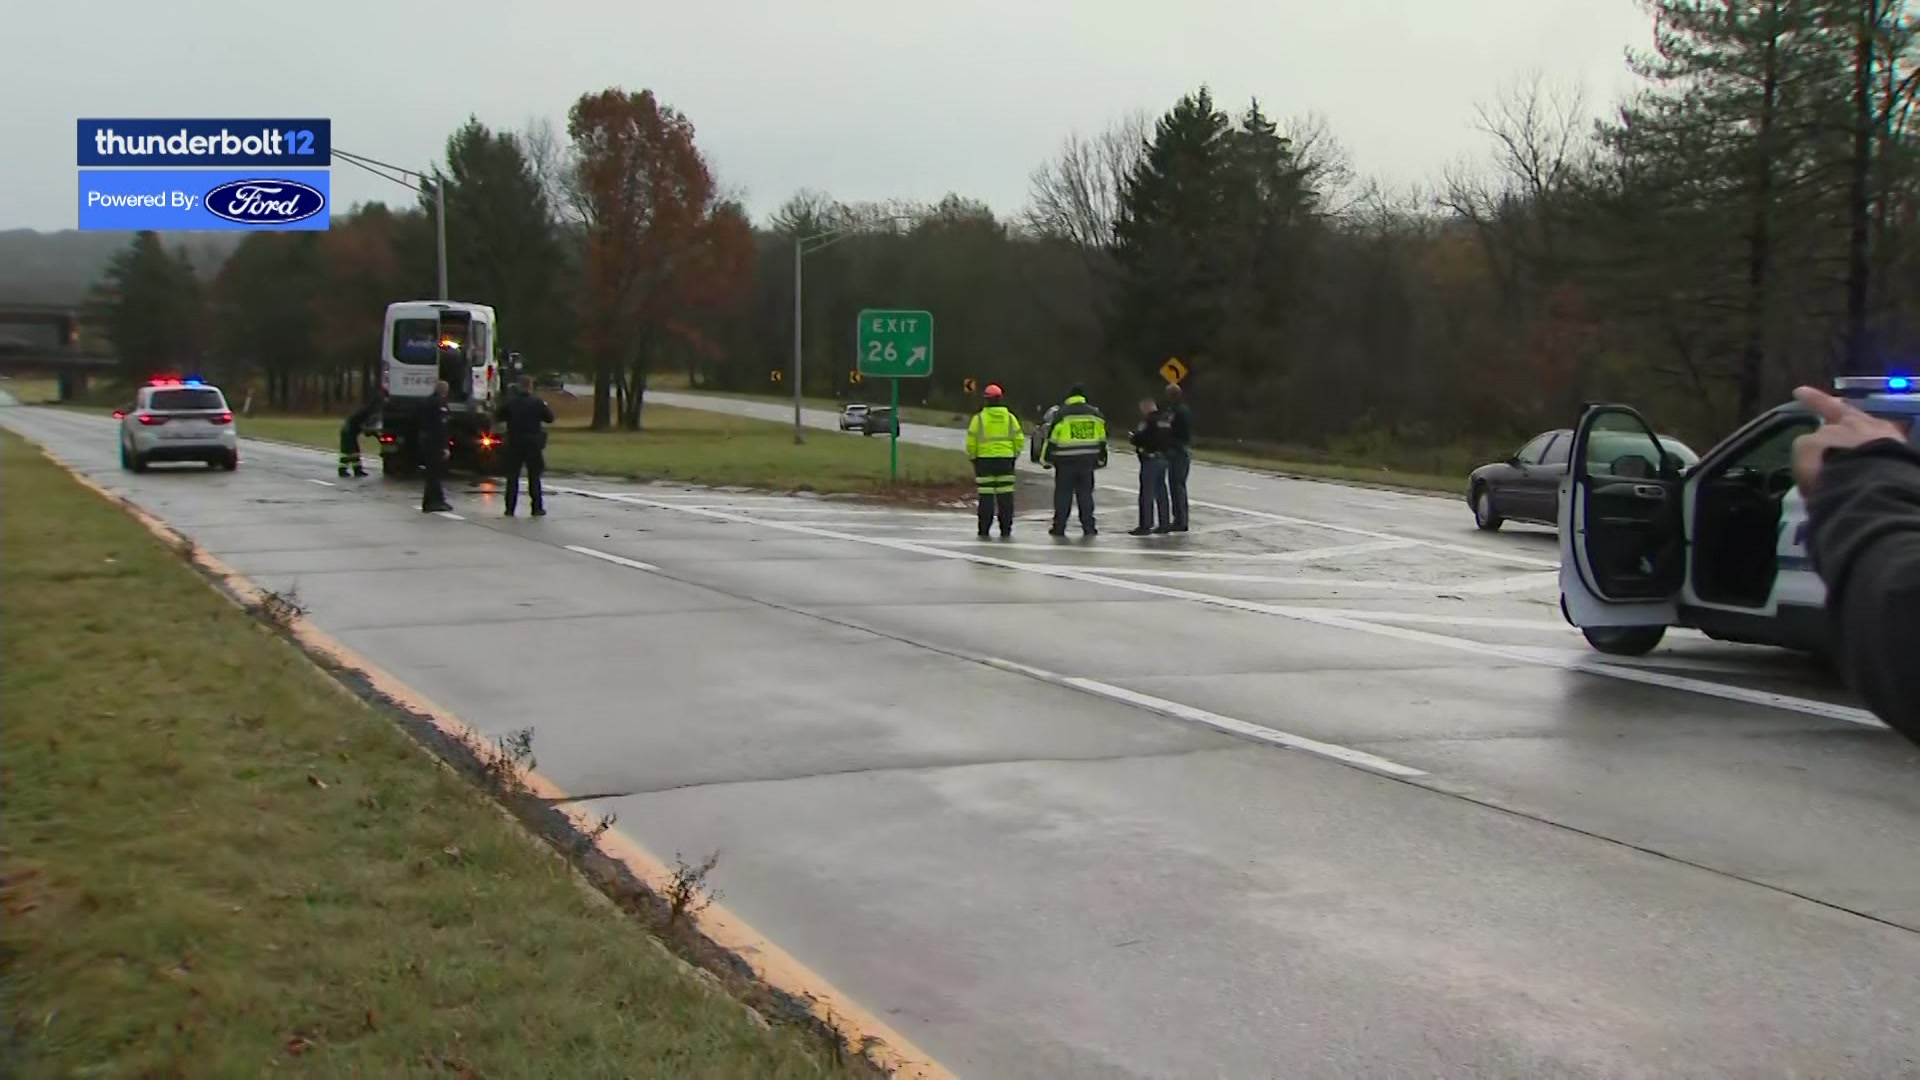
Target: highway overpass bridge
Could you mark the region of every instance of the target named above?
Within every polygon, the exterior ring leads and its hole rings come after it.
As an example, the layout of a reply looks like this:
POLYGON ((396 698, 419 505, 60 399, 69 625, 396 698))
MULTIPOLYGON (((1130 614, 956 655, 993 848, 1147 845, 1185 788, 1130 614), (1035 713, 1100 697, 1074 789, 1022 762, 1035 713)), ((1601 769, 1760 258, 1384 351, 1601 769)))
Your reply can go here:
POLYGON ((89 377, 104 374, 116 368, 117 358, 109 351, 101 318, 80 304, 54 304, 0 300, 0 375, 53 375, 59 382, 59 400, 68 400, 84 394, 89 377))

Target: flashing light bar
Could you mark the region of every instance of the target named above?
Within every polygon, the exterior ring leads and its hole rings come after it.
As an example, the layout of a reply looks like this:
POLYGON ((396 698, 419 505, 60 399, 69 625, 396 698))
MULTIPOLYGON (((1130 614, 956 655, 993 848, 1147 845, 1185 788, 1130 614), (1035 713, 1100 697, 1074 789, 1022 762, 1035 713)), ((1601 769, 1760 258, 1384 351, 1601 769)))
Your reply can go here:
POLYGON ((1857 376, 1836 378, 1834 382, 1835 389, 1844 395, 1857 396, 1876 394, 1907 394, 1916 392, 1913 377, 1905 374, 1883 376, 1857 376))

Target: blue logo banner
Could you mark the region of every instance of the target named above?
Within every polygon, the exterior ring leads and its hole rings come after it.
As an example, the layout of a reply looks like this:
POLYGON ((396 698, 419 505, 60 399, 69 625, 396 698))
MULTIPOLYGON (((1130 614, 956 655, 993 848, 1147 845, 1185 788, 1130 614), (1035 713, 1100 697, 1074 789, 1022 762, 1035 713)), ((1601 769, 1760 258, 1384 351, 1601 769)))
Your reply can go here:
POLYGON ((217 167, 330 167, 331 154, 331 122, 325 119, 78 119, 77 124, 77 167, 162 168, 217 167))
POLYGON ((82 170, 79 174, 78 206, 80 231, 324 231, 331 227, 330 173, 324 169, 238 170, 175 169, 169 170, 82 170))

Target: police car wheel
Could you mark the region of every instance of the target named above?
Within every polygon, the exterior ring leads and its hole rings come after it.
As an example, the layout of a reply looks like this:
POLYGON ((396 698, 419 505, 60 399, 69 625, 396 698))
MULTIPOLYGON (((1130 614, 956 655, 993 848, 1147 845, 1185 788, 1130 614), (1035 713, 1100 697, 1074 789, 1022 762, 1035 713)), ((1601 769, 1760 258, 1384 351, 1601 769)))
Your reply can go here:
POLYGON ((1475 490, 1472 505, 1476 526, 1482 531, 1498 531, 1505 521, 1495 511, 1491 494, 1488 488, 1483 485, 1475 490))
POLYGON ((1666 630, 1665 626, 1636 626, 1632 627, 1592 627, 1582 628, 1583 635, 1593 648, 1605 654, 1624 656, 1643 656, 1654 650, 1662 642, 1666 630))

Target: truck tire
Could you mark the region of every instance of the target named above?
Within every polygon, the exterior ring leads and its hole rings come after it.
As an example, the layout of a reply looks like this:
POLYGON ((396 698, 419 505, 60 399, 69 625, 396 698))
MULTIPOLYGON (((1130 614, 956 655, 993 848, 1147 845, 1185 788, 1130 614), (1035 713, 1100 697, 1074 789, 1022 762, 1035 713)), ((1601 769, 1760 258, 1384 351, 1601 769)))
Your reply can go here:
POLYGON ((381 455, 382 474, 384 478, 397 479, 405 479, 413 473, 415 467, 413 461, 402 453, 394 452, 381 455))
POLYGON ((1660 644, 1666 631, 1665 626, 1631 626, 1627 627, 1582 627, 1582 633, 1591 647, 1604 654, 1635 657, 1647 655, 1660 644))

